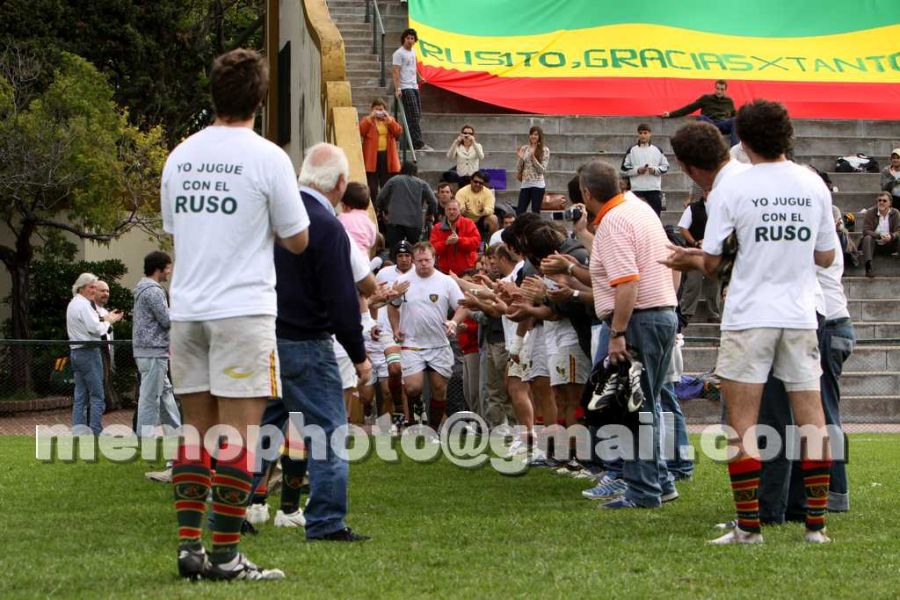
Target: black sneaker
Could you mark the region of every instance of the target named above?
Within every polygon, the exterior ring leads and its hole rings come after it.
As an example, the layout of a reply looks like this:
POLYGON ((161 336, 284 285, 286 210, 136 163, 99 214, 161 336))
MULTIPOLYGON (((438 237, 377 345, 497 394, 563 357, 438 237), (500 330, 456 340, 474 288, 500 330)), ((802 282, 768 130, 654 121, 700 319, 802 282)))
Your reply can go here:
POLYGON ((203 578, 214 580, 247 580, 254 581, 283 579, 285 576, 282 570, 276 569, 262 569, 250 561, 242 554, 238 554, 233 560, 226 563, 219 564, 209 563, 203 573, 203 578))
POLYGON ((183 547, 178 549, 178 569, 180 577, 196 580, 200 578, 207 567, 209 563, 205 549, 201 547, 198 549, 192 549, 187 547, 183 547))
POLYGON ((361 535, 353 532, 351 528, 348 527, 341 530, 323 536, 315 537, 308 537, 308 541, 325 541, 348 542, 361 542, 371 540, 370 536, 361 535))
POLYGON ((255 526, 245 519, 241 526, 241 535, 258 535, 259 531, 257 530, 255 526))

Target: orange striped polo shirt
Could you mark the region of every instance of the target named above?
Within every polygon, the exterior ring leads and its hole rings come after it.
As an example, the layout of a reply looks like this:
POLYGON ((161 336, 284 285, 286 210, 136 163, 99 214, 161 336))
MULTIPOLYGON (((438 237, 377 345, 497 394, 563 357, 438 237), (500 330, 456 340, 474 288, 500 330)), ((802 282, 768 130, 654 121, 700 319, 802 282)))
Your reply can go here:
POLYGON ((590 259, 590 272, 596 312, 601 319, 611 313, 614 307, 615 286, 630 281, 638 281, 638 292, 634 309, 643 309, 667 306, 675 307, 677 303, 671 270, 658 262, 668 256, 668 240, 660 219, 649 205, 635 196, 620 194, 604 204, 597 216, 597 226, 590 259))

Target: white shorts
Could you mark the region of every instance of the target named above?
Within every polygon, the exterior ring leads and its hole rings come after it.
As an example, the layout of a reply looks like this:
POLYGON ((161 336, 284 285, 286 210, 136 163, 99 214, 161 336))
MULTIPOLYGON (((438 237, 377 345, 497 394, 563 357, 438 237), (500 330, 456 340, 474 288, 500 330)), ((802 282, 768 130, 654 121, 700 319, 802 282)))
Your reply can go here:
POLYGON ((550 383, 553 387, 571 384, 586 384, 591 368, 590 362, 579 346, 569 346, 571 347, 560 348, 558 352, 550 357, 550 383))
POLYGON ((388 372, 386 359, 384 355, 384 346, 377 340, 372 340, 370 336, 366 334, 365 345, 367 355, 372 366, 373 379, 384 378, 388 378, 388 372))
POLYGON ((523 354, 527 354, 527 369, 526 374, 523 380, 527 382, 539 377, 550 377, 548 358, 546 352, 544 332, 543 326, 538 326, 529 331, 523 344, 523 354))
POLYGON ((351 359, 345 354, 336 356, 342 384, 342 389, 346 390, 357 387, 358 379, 355 367, 351 359))
POLYGON ((723 331, 717 360, 716 373, 719 377, 739 382, 765 384, 770 371, 784 383, 786 391, 812 391, 820 389, 821 366, 818 341, 815 329, 754 328, 740 331, 723 331))
POLYGON ((448 379, 452 376, 452 370, 454 362, 454 357, 452 348, 448 345, 443 347, 422 349, 403 347, 401 355, 401 367, 404 376, 415 374, 429 368, 448 379))
POLYGON ((526 366, 523 362, 515 362, 510 359, 508 362, 507 371, 507 377, 513 377, 518 378, 524 380, 526 372, 526 366))
POLYGON ((275 316, 255 315, 204 321, 172 322, 170 333, 171 368, 175 394, 186 394, 206 392, 221 398, 272 398, 281 396, 280 370, 275 329, 275 316))

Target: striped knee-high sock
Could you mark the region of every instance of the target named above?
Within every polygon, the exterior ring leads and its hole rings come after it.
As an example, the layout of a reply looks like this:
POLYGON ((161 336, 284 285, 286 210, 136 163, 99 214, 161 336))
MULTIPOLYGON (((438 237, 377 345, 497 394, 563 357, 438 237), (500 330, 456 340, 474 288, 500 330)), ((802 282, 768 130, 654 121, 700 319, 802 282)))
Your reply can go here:
POLYGON ((174 494, 174 503, 178 526, 179 545, 195 550, 202 548, 202 522, 205 514, 206 500, 211 483, 210 458, 206 450, 198 446, 188 446, 182 442, 179 446, 177 456, 172 468, 172 474, 174 494))
POLYGON ((806 528, 811 531, 817 531, 825 528, 826 520, 826 514, 832 462, 828 460, 805 460, 801 462, 807 505, 806 528))
POLYGON ((728 468, 737 515, 738 527, 745 532, 760 533, 759 501, 758 490, 760 481, 761 465, 760 460, 749 457, 745 457, 728 464, 728 468))
POLYGON ((226 461, 220 458, 236 451, 227 447, 222 447, 215 473, 212 479, 212 506, 213 512, 211 561, 218 564, 230 561, 237 555, 241 532, 252 485, 252 473, 248 467, 251 463, 248 452, 242 447, 237 457, 226 461))

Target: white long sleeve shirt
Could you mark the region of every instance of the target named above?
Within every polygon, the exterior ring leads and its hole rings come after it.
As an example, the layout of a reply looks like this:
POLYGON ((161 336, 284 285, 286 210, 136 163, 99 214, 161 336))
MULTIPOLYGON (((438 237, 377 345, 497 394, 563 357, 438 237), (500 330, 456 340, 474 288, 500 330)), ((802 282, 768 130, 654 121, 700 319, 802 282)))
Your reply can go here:
MULTIPOLYGON (((110 327, 110 323, 100 321, 100 316, 87 298, 80 294, 76 294, 68 305, 66 313, 67 331, 70 341, 100 341, 102 335, 106 334, 110 327)), ((72 345, 73 348, 82 347, 72 345)))
POLYGON ((661 191, 661 176, 669 170, 669 163, 661 150, 653 144, 643 145, 636 144, 632 146, 624 158, 621 168, 624 176, 629 177, 632 191, 661 191), (650 171, 643 174, 638 174, 638 169, 646 165, 650 166, 650 171))

